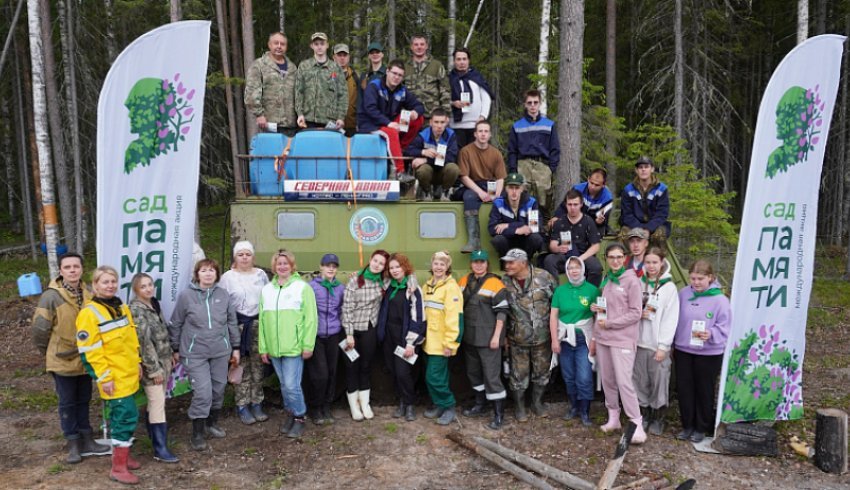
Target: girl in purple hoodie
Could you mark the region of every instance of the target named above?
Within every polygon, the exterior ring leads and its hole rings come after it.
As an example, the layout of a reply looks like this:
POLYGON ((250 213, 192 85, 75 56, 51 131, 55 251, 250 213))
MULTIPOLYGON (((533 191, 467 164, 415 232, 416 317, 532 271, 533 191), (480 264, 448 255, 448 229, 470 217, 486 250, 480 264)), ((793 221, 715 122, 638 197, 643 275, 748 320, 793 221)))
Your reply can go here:
POLYGON ((689 269, 689 284, 679 292, 680 313, 674 343, 674 355, 680 413, 683 429, 676 437, 681 440, 689 440, 696 443, 702 441, 707 433, 713 432, 716 384, 721 368, 724 351, 731 326, 731 310, 729 301, 720 288, 710 263, 704 260, 698 260, 689 269))

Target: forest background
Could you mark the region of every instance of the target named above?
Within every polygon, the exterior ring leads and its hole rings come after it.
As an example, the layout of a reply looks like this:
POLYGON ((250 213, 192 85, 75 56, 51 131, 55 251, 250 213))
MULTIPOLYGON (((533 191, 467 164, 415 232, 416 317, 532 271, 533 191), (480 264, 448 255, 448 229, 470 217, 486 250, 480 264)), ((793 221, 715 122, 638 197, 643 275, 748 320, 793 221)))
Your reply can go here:
MULTIPOLYGON (((591 2, 568 0, 284 0, 261 2, 229 0, 4 0, 0 2, 0 32, 5 43, 0 62, 0 174, 0 246, 37 256, 37 244, 53 238, 75 250, 92 249, 96 215, 96 116, 98 95, 113 58, 138 36, 158 26, 176 20, 202 19, 213 21, 205 109, 199 200, 201 208, 225 204, 234 196, 234 176, 239 173, 238 154, 246 154, 254 124, 241 103, 245 72, 252 61, 264 53, 268 33, 283 30, 289 38, 288 56, 297 62, 309 57, 309 34, 326 31, 332 44, 348 43, 355 69, 362 72, 367 62, 365 48, 373 40, 385 44, 386 60, 408 57, 410 36, 422 32, 430 39, 431 53, 449 67, 452 49, 468 44, 473 66, 485 75, 496 95, 491 113, 495 144, 505 151, 510 124, 522 115, 521 94, 530 87, 544 89, 547 115, 557 121, 563 154, 558 174, 559 196, 598 165, 609 169, 609 186, 615 194, 632 178, 634 158, 649 154, 670 189, 675 242, 684 262, 697 255, 714 255, 723 272, 731 273, 740 214, 745 194, 753 134, 761 95, 775 67, 794 46, 810 35, 850 32, 850 0, 611 0, 591 2), (45 227, 44 202, 56 201, 58 225, 45 227)), ((848 63, 843 63, 839 107, 835 114, 824 163, 819 214, 819 244, 843 247, 850 229, 850 199, 848 169, 848 63)))

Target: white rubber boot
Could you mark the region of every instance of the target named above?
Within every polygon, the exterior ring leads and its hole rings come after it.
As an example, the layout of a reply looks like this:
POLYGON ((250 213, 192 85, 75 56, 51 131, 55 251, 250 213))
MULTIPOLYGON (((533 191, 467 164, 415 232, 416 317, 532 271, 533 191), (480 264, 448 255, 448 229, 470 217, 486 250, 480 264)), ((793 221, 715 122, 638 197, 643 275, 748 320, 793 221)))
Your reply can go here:
POLYGON ((355 392, 351 393, 347 393, 347 397, 351 412, 353 420, 358 421, 363 421, 364 417, 359 404, 359 392, 355 392))
POLYGON ((371 419, 375 416, 370 406, 370 390, 362 390, 358 392, 359 394, 360 409, 362 410, 362 415, 367 419, 371 419))

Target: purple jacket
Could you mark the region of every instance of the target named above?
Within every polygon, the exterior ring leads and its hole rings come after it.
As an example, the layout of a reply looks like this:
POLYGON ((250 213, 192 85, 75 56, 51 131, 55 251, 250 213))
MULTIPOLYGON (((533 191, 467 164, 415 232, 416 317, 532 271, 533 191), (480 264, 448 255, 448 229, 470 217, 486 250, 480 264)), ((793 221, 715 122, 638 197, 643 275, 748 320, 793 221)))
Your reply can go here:
POLYGON ((341 314, 345 285, 341 283, 334 288, 334 296, 330 295, 328 289, 321 285, 322 277, 316 277, 309 283, 315 294, 318 318, 317 338, 326 338, 337 334, 342 330, 341 321, 341 314))
MULTIPOLYGON (((725 295, 705 296, 690 300, 694 296, 694 292, 691 286, 687 286, 679 291, 680 307, 680 313, 674 341, 674 349, 696 355, 722 355, 731 329, 731 308, 729 300, 725 295), (706 322, 706 330, 712 334, 702 347, 690 345, 693 320, 702 320, 706 322)), ((720 288, 719 283, 715 282, 710 285, 710 288, 720 288)))
POLYGON ((619 285, 609 280, 602 290, 601 295, 605 297, 607 302, 607 317, 605 329, 598 327, 598 319, 593 330, 593 339, 599 344, 611 347, 616 347, 635 350, 639 334, 639 330, 642 311, 642 289, 640 281, 632 270, 626 269, 619 279, 619 285))

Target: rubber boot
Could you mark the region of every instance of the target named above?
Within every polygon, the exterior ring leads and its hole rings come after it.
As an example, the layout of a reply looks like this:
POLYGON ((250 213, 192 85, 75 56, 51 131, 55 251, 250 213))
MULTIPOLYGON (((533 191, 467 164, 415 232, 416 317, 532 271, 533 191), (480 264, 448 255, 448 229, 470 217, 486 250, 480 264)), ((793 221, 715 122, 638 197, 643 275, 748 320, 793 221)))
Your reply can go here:
POLYGON ((546 385, 542 386, 536 384, 532 384, 532 398, 531 409, 533 413, 537 416, 542 417, 548 417, 548 414, 542 401, 542 399, 546 389, 546 385))
POLYGON ((424 411, 423 416, 429 419, 435 419, 441 416, 444 410, 444 409, 433 405, 424 411))
POLYGON ((293 423, 292 426, 286 435, 289 439, 290 438, 296 439, 301 437, 305 429, 305 419, 303 416, 299 417, 292 416, 293 423))
POLYGON ((473 407, 466 409, 462 411, 463 416, 468 417, 481 417, 485 415, 487 410, 487 404, 486 393, 483 391, 475 391, 475 403, 473 407))
POLYGON ((599 428, 606 433, 621 429, 622 427, 619 419, 620 413, 620 409, 613 410, 608 408, 608 421, 599 428))
POLYGON ((570 403, 570 407, 562 418, 564 420, 571 420, 575 418, 575 417, 579 415, 579 403, 576 398, 576 395, 572 395, 568 394, 568 396, 570 403))
POLYGON ((494 417, 491 421, 487 426, 489 429, 496 430, 501 430, 504 422, 504 399, 500 399, 496 400, 493 400, 494 417))
POLYGON ((515 404, 515 416, 518 422, 524 422, 528 421, 528 415, 525 408, 525 399, 524 401, 525 390, 512 390, 511 392, 513 400, 515 404))
POLYGON ((412 405, 406 405, 405 408, 405 420, 408 422, 412 422, 416 420, 414 405, 410 404, 412 405))
POLYGON ((251 425, 258 422, 251 411, 249 406, 245 405, 246 406, 237 406, 236 410, 241 422, 246 425, 251 425))
POLYGON ((199 418, 197 419, 192 419, 192 432, 190 442, 193 449, 198 451, 209 449, 205 439, 205 431, 206 419, 199 418))
POLYGON ((322 414, 328 424, 334 424, 334 417, 333 417, 330 404, 325 404, 322 408, 322 414))
POLYGON ((166 463, 175 463, 179 462, 179 458, 178 458, 170 452, 167 446, 167 423, 159 423, 157 424, 148 424, 150 434, 154 453, 154 460, 166 463))
POLYGON ((375 416, 370 406, 370 390, 361 390, 358 395, 359 399, 360 408, 362 412, 364 418, 370 420, 375 416))
POLYGON ((258 422, 263 422, 269 419, 268 415, 263 412, 261 403, 251 403, 250 408, 251 412, 254 418, 258 422))
POLYGON ((392 417, 395 418, 401 418, 404 416, 405 412, 405 404, 404 402, 400 402, 400 403, 396 410, 393 412, 392 417))
POLYGON ((111 479, 120 483, 134 485, 139 483, 138 477, 130 472, 127 465, 129 454, 129 447, 125 447, 113 446, 112 453, 112 467, 110 473, 110 477, 111 479))
POLYGON ((205 432, 208 437, 217 438, 222 438, 226 437, 226 432, 217 424, 220 413, 220 409, 211 409, 209 415, 209 416, 206 420, 205 432))
POLYGON ((653 418, 653 409, 649 407, 640 406, 642 407, 639 407, 642 420, 642 426, 645 432, 647 430, 650 423, 653 418))
POLYGON ((453 407, 446 408, 436 421, 437 424, 442 425, 448 425, 456 419, 456 414, 454 405, 453 407))
POLYGON ((465 215, 464 220, 468 235, 468 242, 461 249, 461 253, 470 253, 481 248, 479 219, 477 213, 473 215, 465 215))
POLYGON ((84 431, 80 430, 80 454, 82 457, 107 455, 111 454, 111 446, 97 443, 94 439, 91 431, 84 431))
POLYGON ((365 418, 360 408, 359 401, 359 392, 356 391, 352 393, 347 393, 347 397, 350 408, 351 413, 353 420, 357 421, 361 421, 365 418))
POLYGON ((292 428, 294 424, 294 419, 295 419, 293 414, 287 410, 285 410, 284 413, 285 418, 280 427, 279 430, 280 433, 285 435, 289 433, 292 428))
POLYGON ((322 413, 320 408, 313 408, 308 411, 308 417, 312 420, 315 425, 321 426, 326 424, 326 421, 322 413))
POLYGON ((579 415, 582 423, 585 427, 589 427, 593 425, 591 420, 589 416, 589 412, 591 400, 579 400, 579 415))
POLYGON ((68 439, 67 442, 68 455, 66 458, 65 462, 69 464, 77 464, 81 462, 82 458, 80 453, 81 439, 68 439))
POLYGON ((663 406, 655 409, 655 416, 650 424, 649 429, 649 433, 656 436, 659 436, 663 434, 666 424, 665 418, 667 406, 663 406))
POLYGON ((647 435, 643 428, 643 424, 641 419, 631 419, 631 422, 635 424, 636 428, 631 440, 631 444, 638 445, 643 443, 647 440, 647 435))

